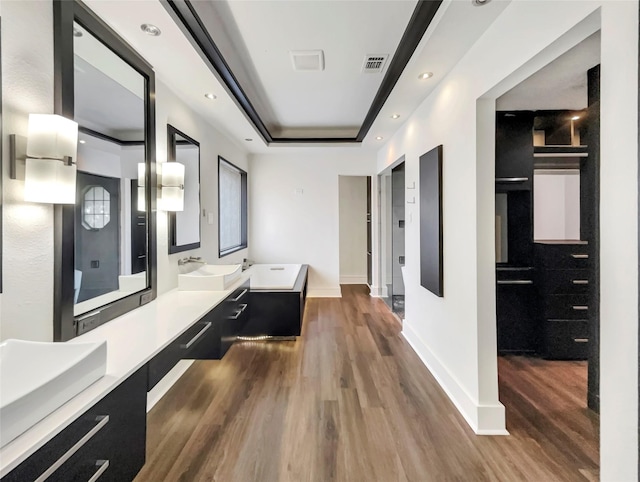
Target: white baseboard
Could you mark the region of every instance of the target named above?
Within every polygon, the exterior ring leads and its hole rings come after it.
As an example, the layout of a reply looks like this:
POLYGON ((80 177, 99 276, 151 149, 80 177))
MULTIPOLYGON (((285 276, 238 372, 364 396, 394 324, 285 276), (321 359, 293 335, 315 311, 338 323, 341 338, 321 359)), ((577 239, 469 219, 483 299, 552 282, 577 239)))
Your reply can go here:
POLYGON ((370 286, 370 296, 373 297, 379 298, 383 297, 383 292, 382 287, 374 285, 372 286, 370 286))
POLYGON ((308 288, 307 297, 312 298, 341 298, 342 296, 340 287, 334 288, 308 288))
POLYGON ((147 414, 155 405, 170 389, 188 369, 193 364, 194 360, 180 360, 173 369, 168 372, 153 388, 147 395, 147 414))
POLYGON ((365 275, 340 275, 340 284, 367 284, 367 276, 365 275))
POLYGON ((505 415, 504 406, 498 402, 494 405, 479 405, 465 390, 454 377, 433 353, 409 324, 403 322, 403 329, 402 334, 431 373, 472 429, 478 435, 510 435, 505 427, 505 415))

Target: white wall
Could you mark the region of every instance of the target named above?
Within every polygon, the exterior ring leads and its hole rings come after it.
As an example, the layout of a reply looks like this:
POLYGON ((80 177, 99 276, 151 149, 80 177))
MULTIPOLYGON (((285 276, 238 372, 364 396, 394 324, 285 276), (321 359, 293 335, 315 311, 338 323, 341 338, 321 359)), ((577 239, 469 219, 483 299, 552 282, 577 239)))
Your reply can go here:
POLYGON ((534 240, 580 240, 580 173, 579 169, 571 170, 563 170, 559 169, 549 170, 536 169, 534 173, 533 210, 534 240))
POLYGON ((494 187, 495 99, 558 55, 597 30, 601 14, 602 35, 601 228, 601 474, 602 480, 628 481, 637 479, 638 342, 637 171, 637 129, 638 1, 611 1, 535 2, 514 0, 379 153, 377 171, 381 171, 401 153, 406 155, 407 183, 418 182, 418 157, 440 143, 444 144, 443 201, 444 229, 444 298, 438 298, 420 287, 418 205, 408 205, 406 236, 407 257, 406 318, 403 332, 474 429, 481 433, 500 432, 504 427, 504 416, 497 389, 495 306, 495 196, 494 187), (554 41, 585 19, 567 37, 554 41))
POLYGON ((367 284, 367 178, 363 176, 339 176, 339 240, 340 284, 367 284))
POLYGON ((197 115, 172 92, 160 79, 156 78, 156 129, 157 145, 156 150, 157 162, 167 162, 167 123, 200 143, 201 210, 214 213, 214 224, 208 224, 206 217, 200 217, 201 225, 201 248, 168 255, 168 226, 166 213, 159 211, 157 218, 158 272, 158 295, 177 287, 178 259, 189 256, 200 256, 210 264, 224 264, 241 263, 243 258, 248 258, 251 247, 241 250, 220 259, 218 255, 218 182, 217 178, 218 166, 218 155, 248 172, 248 178, 252 179, 246 150, 224 136, 220 131, 197 115))
POLYGON ((301 148, 292 153, 285 152, 275 154, 251 156, 249 182, 250 230, 250 243, 252 258, 258 263, 301 263, 310 265, 308 296, 340 297, 339 216, 339 176, 366 176, 375 173, 375 153, 365 151, 359 148, 336 148, 301 148))
POLYGON ((50 0, 28 2, 2 2, 2 47, 3 156, 3 245, 2 249, 3 273, 2 311, 0 319, 0 339, 21 338, 42 341, 51 340, 53 336, 52 314, 53 308, 53 208, 49 205, 23 202, 24 181, 10 180, 8 158, 9 146, 7 134, 27 135, 28 113, 53 113, 53 15, 50 0))

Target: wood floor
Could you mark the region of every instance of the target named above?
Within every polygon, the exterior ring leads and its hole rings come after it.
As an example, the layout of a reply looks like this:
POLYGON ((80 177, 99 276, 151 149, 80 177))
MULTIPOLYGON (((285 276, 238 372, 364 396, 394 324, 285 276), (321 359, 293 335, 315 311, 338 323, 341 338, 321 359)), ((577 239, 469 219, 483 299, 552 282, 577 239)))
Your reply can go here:
POLYGON ((507 409, 509 437, 475 436, 400 333, 400 325, 381 300, 369 297, 364 286, 343 286, 343 299, 308 299, 303 332, 297 342, 247 343, 235 344, 221 361, 197 361, 148 415, 147 463, 135 481, 313 482, 336 481, 376 482, 409 481, 571 481, 598 480, 598 419, 585 408, 586 366, 579 362, 544 362, 517 357, 500 359, 500 396, 507 409))

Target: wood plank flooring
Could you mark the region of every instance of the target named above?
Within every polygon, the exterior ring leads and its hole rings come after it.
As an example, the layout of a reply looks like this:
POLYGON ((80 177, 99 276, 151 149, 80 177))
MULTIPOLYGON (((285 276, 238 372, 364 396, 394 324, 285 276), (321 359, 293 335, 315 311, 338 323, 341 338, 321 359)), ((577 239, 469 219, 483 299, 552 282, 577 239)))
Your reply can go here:
POLYGON ((381 300, 369 297, 365 286, 343 286, 343 299, 308 299, 302 336, 296 342, 236 343, 221 361, 197 361, 148 415, 147 462, 135 481, 313 482, 338 481, 388 482, 397 481, 575 481, 598 480, 598 419, 586 409, 586 364, 579 362, 549 362, 518 357, 499 359, 501 400, 507 406, 509 437, 476 436, 400 334, 401 326, 381 300))

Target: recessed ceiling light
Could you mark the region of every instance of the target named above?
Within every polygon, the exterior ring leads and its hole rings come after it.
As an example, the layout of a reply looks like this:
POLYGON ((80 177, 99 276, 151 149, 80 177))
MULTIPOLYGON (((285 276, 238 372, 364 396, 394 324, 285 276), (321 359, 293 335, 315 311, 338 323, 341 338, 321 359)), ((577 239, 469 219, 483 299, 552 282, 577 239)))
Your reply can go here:
POLYGON ((378 136, 377 135, 376 140, 381 140, 384 138, 382 136, 378 136))
POLYGON ((141 25, 141 30, 145 33, 152 36, 157 36, 161 35, 161 31, 157 26, 150 24, 146 24, 146 23, 141 25))
POLYGON ((74 37, 81 37, 83 36, 83 32, 80 30, 76 28, 73 28, 73 33, 74 37))
POLYGON ((573 116, 571 119, 572 121, 579 120, 580 118, 580 116, 573 116))
POLYGON ((433 73, 431 72, 423 72, 425 73, 421 73, 418 77, 420 79, 427 79, 432 77, 433 75, 433 73))
POLYGON ((80 145, 81 144, 85 144, 87 142, 84 140, 79 140, 80 145))
POLYGON ((482 6, 487 4, 492 0, 472 0, 472 4, 475 6, 482 6))
POLYGON ((254 140, 251 138, 245 138, 245 141, 250 142, 254 140))
POLYGON ((401 116, 398 114, 394 114, 390 117, 393 119, 397 119, 401 116))
POLYGON ((210 93, 206 93, 204 96, 208 99, 211 100, 215 100, 217 98, 214 94, 210 93))

